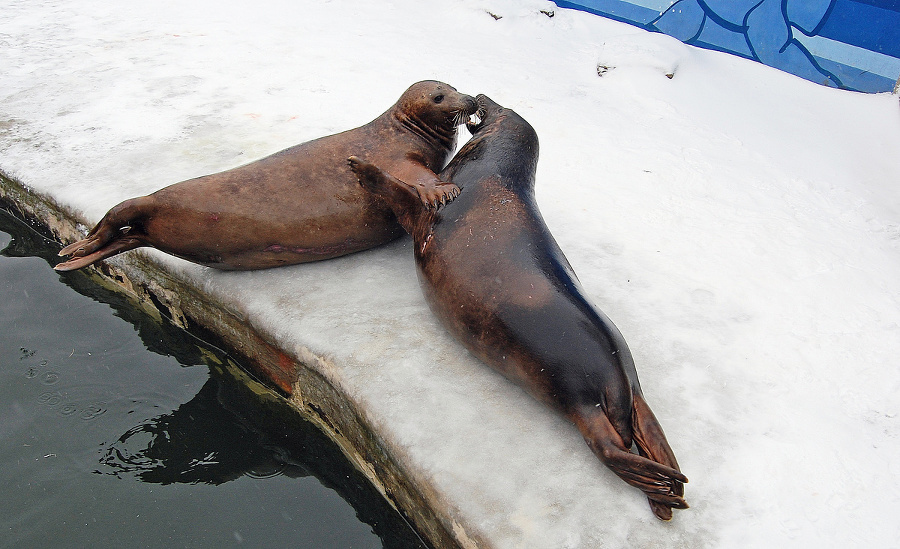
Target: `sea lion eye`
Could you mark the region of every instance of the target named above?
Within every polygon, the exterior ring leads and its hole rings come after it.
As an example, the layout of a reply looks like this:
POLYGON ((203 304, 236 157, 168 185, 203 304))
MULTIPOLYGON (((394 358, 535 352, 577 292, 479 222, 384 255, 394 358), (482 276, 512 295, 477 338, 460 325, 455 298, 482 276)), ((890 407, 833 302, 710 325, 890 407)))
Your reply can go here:
POLYGON ((443 101, 445 97, 443 94, 439 94, 433 98, 434 103, 438 104, 442 102, 443 101))

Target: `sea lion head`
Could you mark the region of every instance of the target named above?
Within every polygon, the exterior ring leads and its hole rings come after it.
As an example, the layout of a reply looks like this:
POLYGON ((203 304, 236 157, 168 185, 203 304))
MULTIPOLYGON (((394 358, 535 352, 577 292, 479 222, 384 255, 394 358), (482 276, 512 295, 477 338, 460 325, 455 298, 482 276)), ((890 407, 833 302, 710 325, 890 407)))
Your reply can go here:
POLYGON ((467 121, 479 108, 473 97, 459 92, 450 85, 436 81, 423 81, 412 85, 403 94, 397 102, 395 114, 404 124, 427 134, 439 136, 443 140, 450 138, 455 140, 456 128, 467 121))
POLYGON ((461 148, 445 171, 451 180, 456 180, 455 171, 485 165, 493 175, 503 175, 503 180, 512 185, 526 189, 533 185, 539 151, 538 137, 533 127, 513 110, 500 105, 485 95, 479 94, 476 99, 478 106, 476 113, 467 123, 467 128, 472 134, 472 138, 461 148))
POLYGON ((515 119, 512 123, 522 125, 527 125, 526 121, 520 117, 513 111, 500 105, 484 94, 479 94, 476 98, 477 108, 476 112, 466 123, 467 128, 473 136, 497 127, 507 119, 511 117, 515 119))

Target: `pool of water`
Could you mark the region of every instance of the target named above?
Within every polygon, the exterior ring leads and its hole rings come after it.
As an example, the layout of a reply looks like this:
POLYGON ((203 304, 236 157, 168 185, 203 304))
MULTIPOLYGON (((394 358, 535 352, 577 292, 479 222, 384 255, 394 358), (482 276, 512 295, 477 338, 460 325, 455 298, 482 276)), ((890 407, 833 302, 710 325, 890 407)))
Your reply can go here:
POLYGON ((0 547, 202 547, 417 548, 426 546, 329 439, 258 388, 226 353, 164 321, 155 320, 130 304, 122 295, 104 289, 81 272, 60 274, 51 269, 58 246, 0 208, 0 384, 0 547))

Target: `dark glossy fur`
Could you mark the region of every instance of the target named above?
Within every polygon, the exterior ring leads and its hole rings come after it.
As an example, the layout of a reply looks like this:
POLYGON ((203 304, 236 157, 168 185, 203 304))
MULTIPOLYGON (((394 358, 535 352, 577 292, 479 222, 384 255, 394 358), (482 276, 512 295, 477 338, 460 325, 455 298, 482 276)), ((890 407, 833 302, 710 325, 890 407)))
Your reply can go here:
POLYGON ((527 389, 533 395, 563 413, 578 427, 593 452, 626 482, 644 491, 657 517, 671 520, 673 508, 688 508, 682 496, 685 481, 660 426, 643 398, 632 356, 618 328, 585 297, 577 277, 543 221, 534 198, 533 187, 538 155, 538 138, 532 127, 514 112, 479 95, 482 124, 470 126, 474 136, 441 173, 442 179, 456 183, 462 191, 454 201, 440 210, 423 208, 411 187, 385 169, 352 157, 350 163, 364 187, 383 198, 393 209, 402 226, 413 236, 419 279, 430 306, 446 327, 478 357, 527 389))

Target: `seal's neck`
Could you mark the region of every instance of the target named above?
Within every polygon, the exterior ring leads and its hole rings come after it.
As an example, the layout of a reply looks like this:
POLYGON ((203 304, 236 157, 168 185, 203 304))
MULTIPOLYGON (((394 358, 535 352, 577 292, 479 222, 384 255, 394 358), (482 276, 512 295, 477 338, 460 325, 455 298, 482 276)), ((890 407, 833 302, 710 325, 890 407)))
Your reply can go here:
POLYGON ((431 126, 414 115, 410 115, 401 111, 394 113, 394 120, 407 130, 423 139, 431 147, 439 146, 449 151, 455 150, 457 134, 456 126, 451 122, 441 124, 435 126, 431 126))

